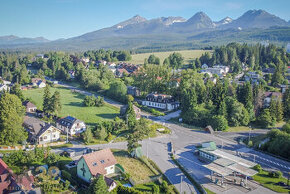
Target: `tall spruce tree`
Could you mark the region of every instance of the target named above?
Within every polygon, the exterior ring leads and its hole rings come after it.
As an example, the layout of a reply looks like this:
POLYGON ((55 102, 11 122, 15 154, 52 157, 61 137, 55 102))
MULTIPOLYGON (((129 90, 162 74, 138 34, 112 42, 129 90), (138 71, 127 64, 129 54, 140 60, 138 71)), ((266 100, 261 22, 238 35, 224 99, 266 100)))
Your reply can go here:
POLYGON ((61 111, 62 107, 62 105, 60 101, 60 93, 57 91, 55 91, 55 92, 51 98, 50 101, 51 105, 50 106, 50 111, 57 114, 61 111))
POLYGON ((44 90, 43 101, 43 111, 49 113, 51 113, 51 96, 49 84, 48 86, 47 84, 44 90))
POLYGON ((285 92, 283 96, 283 102, 284 116, 286 119, 290 119, 290 88, 288 88, 285 92))
POLYGON ((109 193, 107 185, 104 179, 104 176, 100 174, 98 177, 98 178, 93 179, 93 180, 90 185, 89 188, 89 193, 92 194, 107 194, 109 193))
POLYGON ((133 108, 133 104, 130 100, 128 103, 128 106, 125 114, 126 118, 126 121, 129 129, 132 129, 130 130, 134 129, 134 128, 136 124, 136 116, 135 112, 133 108))

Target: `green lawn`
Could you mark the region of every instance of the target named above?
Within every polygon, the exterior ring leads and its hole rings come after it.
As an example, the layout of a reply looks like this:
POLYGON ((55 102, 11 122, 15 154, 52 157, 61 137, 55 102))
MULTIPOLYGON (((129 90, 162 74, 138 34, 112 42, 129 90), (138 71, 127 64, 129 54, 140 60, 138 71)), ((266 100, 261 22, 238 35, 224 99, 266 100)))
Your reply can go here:
MULTIPOLYGON (((55 87, 50 89, 52 95, 56 90, 60 92, 61 99, 62 109, 59 115, 60 117, 67 116, 72 116, 84 121, 88 125, 93 125, 98 122, 104 120, 110 120, 115 118, 119 113, 119 108, 113 106, 106 103, 103 107, 87 107, 83 106, 83 100, 85 96, 78 93, 74 93, 69 89, 62 87, 55 87)), ((44 88, 40 89, 35 89, 23 91, 24 96, 31 99, 34 104, 40 109, 42 109, 43 97, 44 88)))
POLYGON ((129 157, 127 152, 125 151, 116 151, 115 150, 114 155, 118 163, 122 165, 126 172, 130 174, 132 179, 137 183, 143 182, 146 181, 151 182, 151 181, 150 177, 155 175, 146 165, 139 160, 134 158, 129 157))
POLYGON ((254 180, 262 184, 263 186, 268 188, 276 192, 283 193, 289 193, 289 190, 278 185, 274 185, 276 184, 274 183, 283 182, 287 184, 287 179, 283 177, 281 178, 273 178, 268 176, 268 172, 264 171, 261 171, 261 172, 253 176, 254 180))
POLYGON ((177 51, 163 52, 145 53, 138 54, 134 55, 132 55, 132 59, 130 62, 134 64, 142 64, 144 63, 144 59, 149 57, 152 54, 160 58, 160 62, 163 63, 164 59, 168 57, 168 56, 174 52, 176 52, 181 53, 184 58, 184 62, 187 63, 191 62, 190 61, 199 57, 204 53, 207 52, 211 52, 213 51, 195 50, 180 50, 182 51, 177 51))

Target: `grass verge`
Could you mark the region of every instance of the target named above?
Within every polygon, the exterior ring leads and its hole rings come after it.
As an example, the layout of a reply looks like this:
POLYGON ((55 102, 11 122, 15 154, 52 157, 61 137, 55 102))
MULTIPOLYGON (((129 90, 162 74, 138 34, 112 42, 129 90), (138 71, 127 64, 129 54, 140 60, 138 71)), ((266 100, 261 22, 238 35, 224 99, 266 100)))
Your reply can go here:
POLYGON ((287 179, 283 177, 279 178, 276 178, 270 177, 268 172, 263 170, 257 174, 253 176, 253 179, 261 184, 265 187, 270 189, 276 192, 283 193, 289 193, 290 190, 278 185, 276 185, 276 183, 281 182, 283 182, 287 184, 287 179))

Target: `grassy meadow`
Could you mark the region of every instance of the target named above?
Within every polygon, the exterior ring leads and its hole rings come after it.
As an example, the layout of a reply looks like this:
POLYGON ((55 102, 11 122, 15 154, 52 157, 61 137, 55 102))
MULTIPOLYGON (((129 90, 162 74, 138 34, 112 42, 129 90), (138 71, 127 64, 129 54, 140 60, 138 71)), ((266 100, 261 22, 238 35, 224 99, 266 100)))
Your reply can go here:
POLYGON ((184 58, 185 65, 186 63, 187 65, 190 61, 199 57, 204 53, 207 52, 211 52, 213 51, 197 50, 182 50, 180 51, 175 51, 163 52, 145 53, 138 54, 132 55, 132 59, 130 62, 134 64, 142 64, 144 63, 144 59, 149 57, 152 54, 160 58, 160 62, 163 63, 164 59, 168 57, 171 54, 175 52, 180 53, 184 58))
MULTIPOLYGON (((50 91, 52 95, 55 91, 59 91, 61 100, 62 108, 61 112, 59 114, 60 117, 67 116, 72 116, 77 118, 83 121, 89 125, 93 125, 98 122, 104 120, 110 120, 115 118, 119 113, 119 108, 113 106, 106 103, 103 107, 85 107, 83 104, 83 100, 85 96, 79 93, 74 93, 69 89, 62 87, 50 87, 50 91)), ((37 108, 42 109, 43 98, 44 88, 37 88, 39 89, 34 89, 23 91, 24 96, 32 101, 37 107, 37 108)))

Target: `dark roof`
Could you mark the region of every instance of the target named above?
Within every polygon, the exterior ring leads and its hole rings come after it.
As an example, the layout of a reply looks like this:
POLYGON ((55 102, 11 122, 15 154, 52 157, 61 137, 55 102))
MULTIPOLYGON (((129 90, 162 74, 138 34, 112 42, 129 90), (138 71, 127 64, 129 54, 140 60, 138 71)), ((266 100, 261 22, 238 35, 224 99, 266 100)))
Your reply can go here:
POLYGON ((59 124, 65 127, 71 128, 74 123, 79 123, 84 122, 71 116, 66 116, 68 117, 61 118, 58 122, 59 124))
POLYGON ((162 103, 166 103, 175 102, 175 100, 172 96, 163 94, 151 93, 147 95, 146 98, 147 101, 156 102, 162 103))
POLYGON ((25 116, 23 125, 27 128, 32 135, 39 136, 45 132, 47 130, 52 127, 57 128, 50 124, 44 122, 34 117, 25 116))

